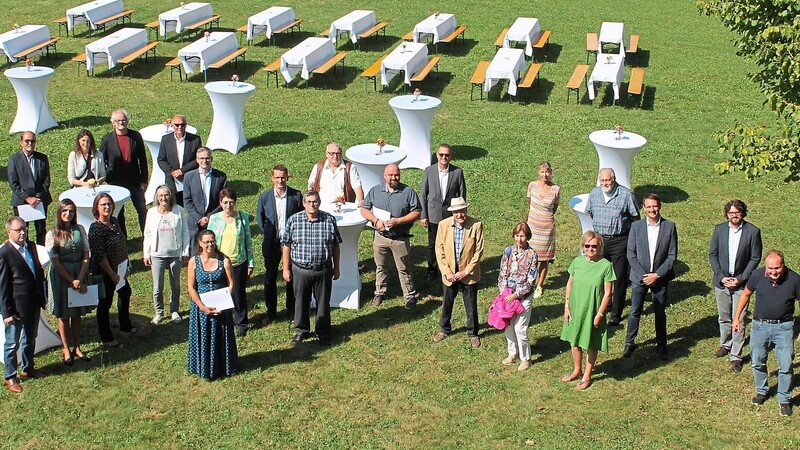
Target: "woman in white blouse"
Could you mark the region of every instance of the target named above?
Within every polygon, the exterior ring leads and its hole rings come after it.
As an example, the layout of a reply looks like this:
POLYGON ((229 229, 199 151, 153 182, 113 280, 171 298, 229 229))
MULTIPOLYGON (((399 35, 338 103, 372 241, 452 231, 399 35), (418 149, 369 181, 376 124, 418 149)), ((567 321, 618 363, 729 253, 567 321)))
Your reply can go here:
POLYGON ((143 235, 143 261, 146 266, 151 266, 153 281, 153 298, 155 313, 152 323, 157 324, 162 320, 164 313, 163 289, 164 285, 164 273, 168 268, 169 272, 171 294, 170 305, 171 319, 176 323, 180 322, 179 303, 181 284, 181 268, 188 259, 189 255, 190 240, 186 214, 183 208, 176 204, 175 197, 170 187, 163 185, 156 190, 156 205, 148 210, 143 235))
POLYGON ((83 129, 77 135, 75 147, 70 153, 68 159, 68 179, 71 186, 76 187, 87 186, 91 187, 104 183, 106 176, 106 172, 104 158, 103 154, 96 149, 95 139, 89 130, 83 129))

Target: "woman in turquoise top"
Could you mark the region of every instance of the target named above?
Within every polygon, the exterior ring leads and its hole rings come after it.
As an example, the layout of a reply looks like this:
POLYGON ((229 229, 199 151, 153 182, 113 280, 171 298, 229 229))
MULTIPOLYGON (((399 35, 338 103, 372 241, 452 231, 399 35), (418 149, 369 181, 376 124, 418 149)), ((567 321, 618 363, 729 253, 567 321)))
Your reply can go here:
POLYGON ((232 295, 234 304, 234 319, 237 335, 246 336, 248 324, 246 290, 247 280, 252 276, 254 265, 254 257, 252 239, 250 229, 250 217, 248 213, 235 210, 237 195, 233 189, 226 188, 219 192, 221 211, 210 216, 207 229, 215 233, 217 248, 231 260, 235 285, 232 295))
POLYGON ((566 288, 564 314, 565 322, 562 329, 561 339, 570 342, 574 369, 572 373, 563 377, 561 382, 569 382, 581 379, 575 389, 583 391, 592 384, 591 374, 596 361, 598 350, 607 351, 607 331, 605 315, 608 310, 612 289, 612 282, 617 280, 610 262, 603 258, 603 237, 594 231, 588 231, 583 234, 580 247, 583 254, 574 259, 568 269, 570 275, 566 288), (582 362, 583 350, 587 350, 586 371, 582 371, 582 362))

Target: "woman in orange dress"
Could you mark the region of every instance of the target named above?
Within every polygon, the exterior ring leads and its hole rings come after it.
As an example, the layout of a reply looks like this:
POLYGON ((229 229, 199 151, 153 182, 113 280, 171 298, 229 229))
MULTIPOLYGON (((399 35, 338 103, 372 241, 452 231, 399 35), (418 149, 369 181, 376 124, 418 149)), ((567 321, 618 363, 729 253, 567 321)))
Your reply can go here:
POLYGON ((552 168, 550 162, 544 161, 539 164, 538 169, 539 179, 529 183, 527 193, 529 208, 527 223, 532 233, 529 243, 537 254, 538 262, 538 278, 534 291, 533 298, 540 298, 543 293, 542 287, 547 275, 549 263, 555 259, 556 232, 554 216, 560 203, 560 187, 552 182, 552 168))

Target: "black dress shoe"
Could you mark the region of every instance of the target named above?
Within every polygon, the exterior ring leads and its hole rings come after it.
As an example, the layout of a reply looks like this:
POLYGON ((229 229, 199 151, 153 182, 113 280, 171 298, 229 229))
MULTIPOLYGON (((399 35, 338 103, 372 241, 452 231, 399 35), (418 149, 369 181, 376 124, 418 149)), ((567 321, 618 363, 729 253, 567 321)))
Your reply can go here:
POLYGON ((664 361, 667 360, 667 348, 665 347, 658 347, 657 349, 657 353, 660 360, 664 361))
POLYGON ((328 338, 320 338, 318 341, 318 345, 322 347, 330 347, 332 344, 331 340, 328 338))
POLYGON ((626 344, 622 355, 624 358, 628 358, 632 355, 636 348, 636 344, 626 344))
POLYGON ((302 334, 297 334, 293 337, 292 342, 292 343, 295 347, 310 337, 310 333, 300 333, 302 334))
POLYGON ((768 399, 768 395, 764 394, 761 394, 757 393, 751 400, 752 404, 759 405, 763 405, 766 401, 768 399))
POLYGON ((611 318, 607 323, 607 326, 611 327, 615 327, 620 326, 621 323, 619 319, 615 319, 611 318))

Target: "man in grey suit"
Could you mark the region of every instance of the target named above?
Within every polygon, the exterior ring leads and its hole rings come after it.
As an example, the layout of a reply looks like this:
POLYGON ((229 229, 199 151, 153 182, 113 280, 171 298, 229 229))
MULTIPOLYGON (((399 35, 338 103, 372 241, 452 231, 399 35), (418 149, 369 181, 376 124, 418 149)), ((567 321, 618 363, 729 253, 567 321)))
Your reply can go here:
POLYGON ((184 174, 199 167, 196 158, 197 149, 203 145, 200 136, 186 131, 188 125, 185 115, 176 114, 170 121, 175 132, 162 136, 157 159, 158 166, 165 173, 165 184, 171 188, 177 203, 183 207, 183 188, 184 174))
POLYGON ((198 232, 206 228, 210 215, 220 211, 219 192, 227 186, 227 177, 225 173, 217 169, 212 169, 212 151, 206 147, 200 147, 197 151, 196 157, 198 168, 186 173, 184 180, 184 202, 188 217, 188 226, 191 234, 195 239, 198 232))
POLYGON ((439 277, 435 248, 436 237, 439 222, 453 215, 447 210, 453 198, 460 197, 466 199, 466 186, 462 169, 451 164, 451 146, 443 142, 438 148, 436 154, 438 163, 426 168, 422 177, 421 194, 421 213, 420 224, 427 229, 428 241, 426 258, 427 262, 427 280, 432 281, 439 277))
MULTIPOLYGON (((282 258, 282 248, 280 240, 288 218, 293 215, 304 210, 301 192, 288 186, 288 170, 285 165, 279 164, 272 168, 272 180, 275 187, 262 193, 257 204, 257 213, 258 224, 263 233, 262 252, 265 264, 264 291, 266 314, 262 324, 268 325, 277 319, 277 283, 278 265, 282 258)), ((295 299, 293 289, 293 285, 290 280, 286 285, 286 313, 291 322, 294 317, 295 299)))
MULTIPOLYGON (((739 373, 742 369, 742 349, 744 345, 744 326, 737 330, 732 330, 732 316, 749 277, 759 264, 762 254, 762 241, 759 228, 744 220, 747 215, 747 205, 739 199, 732 199, 724 206, 724 213, 728 221, 716 225, 711 240, 709 252, 710 263, 713 273, 713 283, 715 290, 717 304, 720 335, 720 346, 713 356, 720 358, 729 353, 732 372, 739 373)), ((743 310, 738 322, 743 324, 747 311, 743 310)))
POLYGON ((627 244, 627 259, 630 265, 630 276, 632 295, 626 338, 623 357, 629 358, 636 348, 635 340, 637 336, 645 297, 648 291, 652 292, 657 350, 660 359, 665 360, 667 356, 666 306, 668 305, 668 284, 674 277, 673 265, 677 257, 677 234, 675 224, 660 215, 661 201, 657 194, 650 193, 645 195, 643 205, 646 215, 644 219, 634 222, 631 226, 627 244))
MULTIPOLYGON (((48 157, 42 153, 35 151, 37 138, 34 132, 28 131, 22 133, 20 143, 21 151, 14 153, 9 157, 7 172, 8 180, 11 190, 11 203, 15 214, 19 216, 18 207, 24 205, 28 205, 35 208, 42 205, 46 216, 47 207, 52 201, 51 195, 49 191, 50 183, 50 169, 48 157)), ((37 235, 37 243, 44 246, 46 233, 46 219, 41 219, 33 222, 37 235)))

